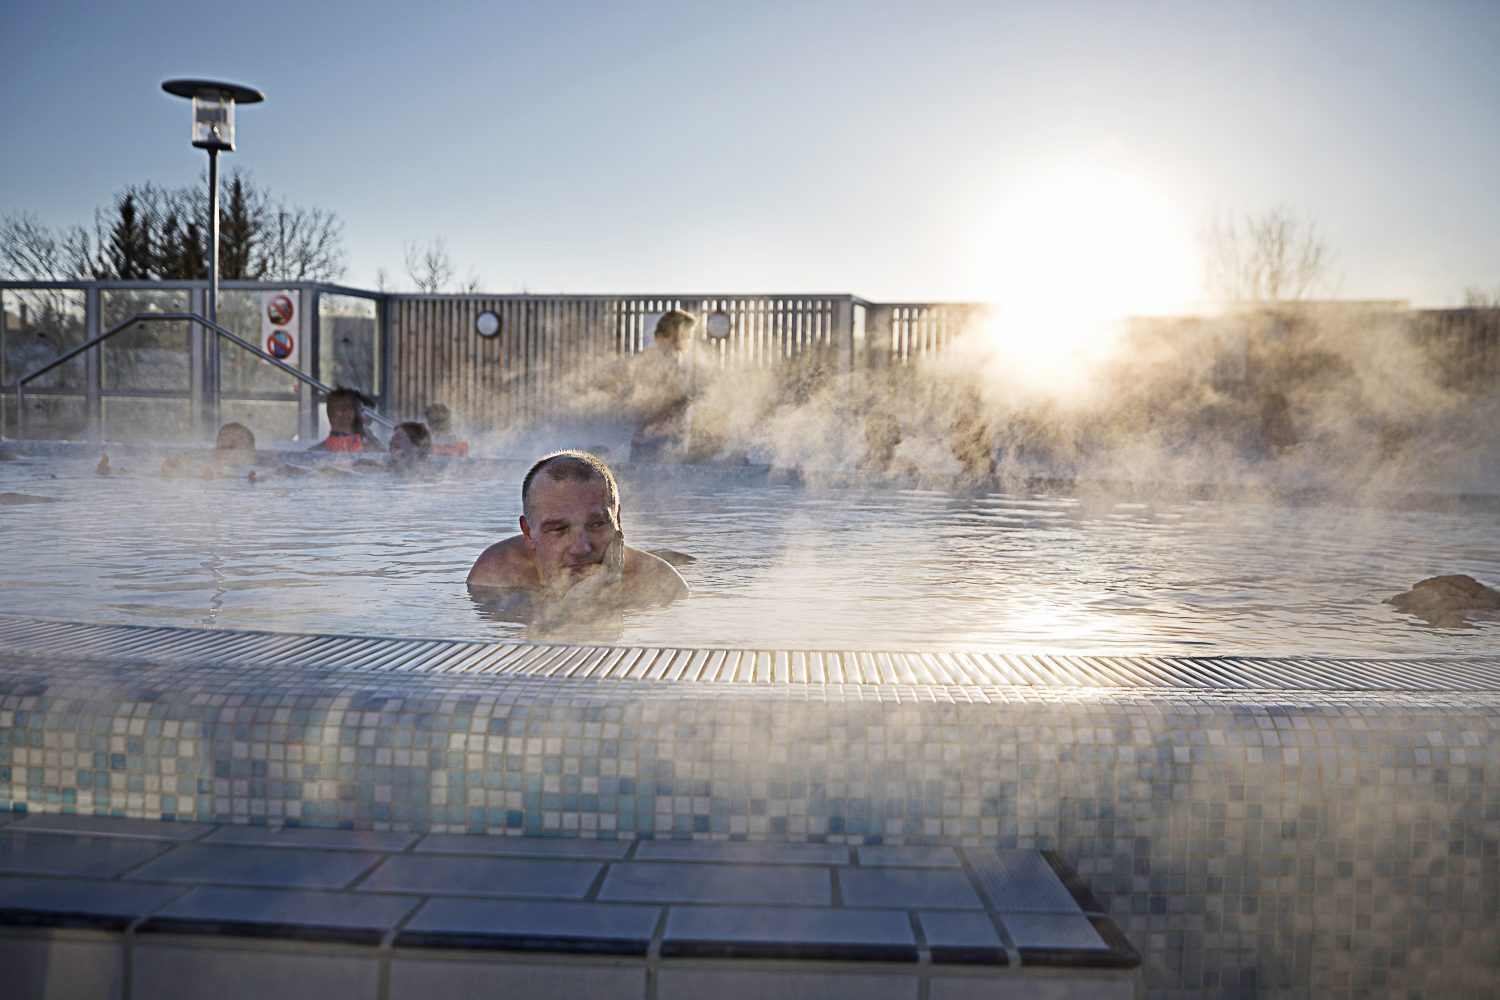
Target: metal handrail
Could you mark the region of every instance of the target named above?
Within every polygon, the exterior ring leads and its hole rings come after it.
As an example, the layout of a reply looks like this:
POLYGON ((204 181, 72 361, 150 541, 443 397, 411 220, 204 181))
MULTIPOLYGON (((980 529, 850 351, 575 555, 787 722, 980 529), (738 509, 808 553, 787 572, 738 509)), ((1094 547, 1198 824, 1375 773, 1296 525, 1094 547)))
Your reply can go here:
MULTIPOLYGON (((331 387, 268 353, 223 327, 197 313, 187 312, 143 312, 137 313, 19 379, 16 384, 18 409, 17 432, 23 439, 26 435, 25 385, 29 382, 97 346, 117 333, 137 323, 152 321, 186 321, 193 322, 211 331, 326 395, 335 390, 331 387)), ((396 423, 373 411, 366 411, 371 418, 389 429, 393 429, 396 423)))

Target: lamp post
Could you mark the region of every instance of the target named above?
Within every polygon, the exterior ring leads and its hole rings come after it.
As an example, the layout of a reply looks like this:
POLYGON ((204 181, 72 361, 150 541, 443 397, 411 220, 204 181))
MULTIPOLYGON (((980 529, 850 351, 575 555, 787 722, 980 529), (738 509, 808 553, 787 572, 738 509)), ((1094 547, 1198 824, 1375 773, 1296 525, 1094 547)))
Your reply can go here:
MULTIPOLYGON (((207 150, 209 157, 209 224, 208 289, 206 299, 206 319, 217 324, 218 265, 220 221, 217 158, 219 151, 234 151, 234 109, 236 104, 253 104, 264 100, 265 94, 250 87, 218 81, 191 79, 176 79, 163 82, 162 89, 171 95, 192 99, 192 145, 207 150)), ((219 403, 219 366, 218 335, 208 338, 205 360, 204 394, 208 404, 208 423, 211 429, 217 427, 219 403)))

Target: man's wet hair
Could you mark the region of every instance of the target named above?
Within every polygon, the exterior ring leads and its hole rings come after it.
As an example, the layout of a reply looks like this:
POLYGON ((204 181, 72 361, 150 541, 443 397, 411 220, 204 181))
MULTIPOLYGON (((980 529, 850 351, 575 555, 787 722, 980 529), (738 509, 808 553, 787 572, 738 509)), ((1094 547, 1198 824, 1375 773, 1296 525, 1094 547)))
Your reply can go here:
POLYGON ((658 321, 653 332, 653 338, 666 338, 681 343, 682 336, 692 329, 696 322, 696 316, 686 311, 678 309, 674 309, 662 314, 658 321))
POLYGON ((609 510, 618 517, 620 502, 618 486, 612 472, 604 462, 595 456, 586 452, 574 450, 563 450, 546 455, 533 464, 524 477, 522 485, 522 500, 523 514, 531 521, 529 502, 532 482, 538 474, 543 474, 556 481, 569 481, 588 482, 598 479, 606 484, 609 510))

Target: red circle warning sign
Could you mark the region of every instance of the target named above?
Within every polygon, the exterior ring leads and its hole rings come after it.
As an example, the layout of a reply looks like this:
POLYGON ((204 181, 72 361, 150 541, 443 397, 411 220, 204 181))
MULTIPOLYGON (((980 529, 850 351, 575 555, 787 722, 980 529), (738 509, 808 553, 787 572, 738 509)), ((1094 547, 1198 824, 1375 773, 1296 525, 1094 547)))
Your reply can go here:
POLYGON ((295 341, 291 331, 284 329, 275 329, 266 337, 266 352, 279 359, 284 359, 290 356, 295 350, 295 341))
POLYGON ((273 325, 280 326, 286 325, 291 321, 294 311, 294 306, 290 297, 284 294, 273 297, 267 304, 267 317, 273 325))

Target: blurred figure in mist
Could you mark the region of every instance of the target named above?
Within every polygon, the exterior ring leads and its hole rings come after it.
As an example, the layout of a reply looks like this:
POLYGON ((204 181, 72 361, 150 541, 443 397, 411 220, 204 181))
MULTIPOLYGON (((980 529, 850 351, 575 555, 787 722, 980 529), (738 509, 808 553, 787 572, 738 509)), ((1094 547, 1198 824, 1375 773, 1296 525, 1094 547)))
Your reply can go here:
POLYGON ((219 451, 243 451, 254 452, 256 447, 255 436, 249 428, 239 422, 229 422, 220 427, 217 433, 215 449, 219 451))
POLYGON ((1289 402, 1284 393, 1272 389, 1262 395, 1259 419, 1258 442, 1261 453, 1267 456, 1276 456, 1296 446, 1300 441, 1295 428, 1289 402))
POLYGON ((858 464, 859 470, 883 472, 894 471, 896 466, 895 452, 902 441, 900 424, 895 416, 884 410, 874 410, 867 415, 864 426, 864 435, 867 447, 866 453, 858 464))
POLYGON ((467 458, 469 454, 469 442, 461 439, 452 426, 452 417, 450 408, 444 403, 436 402, 429 405, 425 411, 427 426, 431 433, 432 455, 467 458))
POLYGON ((325 407, 330 429, 327 437, 311 447, 309 451, 352 453, 383 450, 381 443, 368 429, 364 417, 364 409, 373 405, 373 401, 354 388, 338 387, 328 394, 325 407))
POLYGON ((729 415, 719 406, 705 404, 701 399, 690 410, 688 441, 681 460, 688 464, 712 464, 742 466, 749 464, 749 458, 745 450, 733 446, 729 415))
POLYGON ((950 450, 961 466, 961 475, 967 479, 977 479, 993 477, 996 471, 995 449, 991 442, 988 426, 978 413, 976 400, 967 405, 963 406, 951 422, 948 440, 950 450))
POLYGON ((421 422, 409 421, 397 425, 393 431, 387 446, 388 454, 388 465, 392 470, 405 472, 414 471, 427 463, 427 459, 434 451, 433 438, 427 426, 421 422))
POLYGON ((269 466, 276 464, 272 456, 256 454, 256 440, 252 430, 240 422, 227 422, 218 429, 213 452, 187 450, 175 452, 163 461, 160 471, 163 478, 171 479, 188 475, 209 481, 229 472, 243 473, 247 465, 269 466))
POLYGON ((692 399, 690 380, 685 364, 684 351, 697 320, 691 313, 675 309, 662 314, 654 329, 652 346, 623 365, 614 367, 601 381, 600 386, 623 403, 634 417, 635 425, 631 441, 630 462, 660 463, 680 460, 687 446, 687 411, 692 399))

